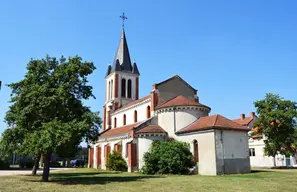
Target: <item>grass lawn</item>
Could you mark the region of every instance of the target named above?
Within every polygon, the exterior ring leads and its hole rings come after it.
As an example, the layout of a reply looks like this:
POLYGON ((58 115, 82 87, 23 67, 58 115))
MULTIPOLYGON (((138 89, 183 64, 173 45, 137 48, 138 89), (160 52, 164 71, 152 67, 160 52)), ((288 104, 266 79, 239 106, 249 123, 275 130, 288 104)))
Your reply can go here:
POLYGON ((41 176, 20 176, 0 177, 0 192, 49 191, 62 192, 75 191, 79 192, 112 191, 119 191, 156 192, 163 191, 176 192, 205 191, 209 192, 216 191, 234 191, 238 192, 257 191, 297 191, 297 187, 296 183, 297 177, 297 170, 256 170, 249 174, 239 175, 215 176, 201 176, 197 175, 189 176, 150 176, 134 173, 123 173, 100 171, 93 169, 82 168, 52 173, 50 177, 50 182, 46 183, 40 182, 41 176))

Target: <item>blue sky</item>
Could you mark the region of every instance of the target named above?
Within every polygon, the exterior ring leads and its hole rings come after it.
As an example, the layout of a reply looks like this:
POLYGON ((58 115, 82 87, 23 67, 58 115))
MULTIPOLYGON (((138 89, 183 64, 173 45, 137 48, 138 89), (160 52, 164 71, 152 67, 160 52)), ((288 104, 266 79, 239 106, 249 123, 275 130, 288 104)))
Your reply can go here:
MULTIPOLYGON (((0 55, 1 61, 0 78, 5 84, 21 80, 26 72, 25 68, 30 58, 41 58, 48 54, 55 57, 81 55, 85 60, 93 61, 97 69, 90 77, 90 83, 93 87, 96 100, 90 100, 85 103, 95 111, 103 111, 105 84, 104 77, 108 63, 113 61, 115 53, 121 35, 121 21, 119 17, 124 11, 128 18, 125 25, 126 34, 132 60, 136 59, 141 74, 140 79, 140 96, 144 96, 151 91, 151 85, 177 74, 198 90, 201 103, 208 105, 212 108, 212 114, 218 113, 232 119, 239 117, 240 113, 248 113, 254 110, 253 102, 263 98, 267 92, 278 93, 285 98, 297 101, 297 91, 296 87, 297 77, 297 35, 297 1, 249 0, 188 0, 182 1, 162 0, 139 1, 125 0, 110 0, 106 1, 90 0, 86 1, 76 0, 12 0, 0 1, 0 55)), ((4 86, 0 92, 0 134, 5 128, 4 117, 9 105, 10 89, 4 86)))

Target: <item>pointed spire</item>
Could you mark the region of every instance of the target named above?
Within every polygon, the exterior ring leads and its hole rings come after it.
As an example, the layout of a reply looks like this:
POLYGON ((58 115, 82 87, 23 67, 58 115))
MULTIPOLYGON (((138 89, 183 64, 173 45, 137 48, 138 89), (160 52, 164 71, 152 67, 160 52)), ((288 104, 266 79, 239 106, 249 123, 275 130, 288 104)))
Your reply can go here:
POLYGON ((112 68, 112 72, 117 71, 119 70, 117 64, 118 66, 118 62, 120 66, 120 71, 126 71, 130 72, 132 71, 132 67, 130 57, 129 51, 127 43, 124 29, 122 29, 121 39, 120 40, 118 48, 116 54, 113 64, 112 68))
POLYGON ((132 73, 135 74, 140 75, 137 65, 135 60, 134 60, 132 68, 132 73))
POLYGON ((106 74, 106 78, 111 72, 112 67, 111 66, 109 62, 108 68, 106 74))

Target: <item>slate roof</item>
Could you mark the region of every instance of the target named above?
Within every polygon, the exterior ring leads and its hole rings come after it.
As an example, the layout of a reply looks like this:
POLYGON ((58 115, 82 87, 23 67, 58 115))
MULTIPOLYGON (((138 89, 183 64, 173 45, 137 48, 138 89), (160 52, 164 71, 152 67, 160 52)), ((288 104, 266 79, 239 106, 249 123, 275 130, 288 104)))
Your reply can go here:
POLYGON ((108 66, 108 69, 106 75, 107 77, 110 73, 118 71, 128 72, 139 75, 139 71, 135 62, 133 63, 133 67, 131 63, 130 55, 127 42, 125 32, 123 28, 120 40, 117 51, 115 56, 114 61, 110 70, 108 66))
POLYGON ((194 106, 205 107, 209 109, 210 110, 211 108, 196 101, 192 99, 190 99, 184 96, 180 95, 178 96, 177 96, 163 103, 162 103, 155 108, 159 109, 168 107, 177 106, 194 106))
POLYGON ((250 129, 245 126, 240 125, 236 123, 231 120, 224 117, 220 115, 216 114, 216 115, 201 117, 197 120, 191 124, 184 128, 178 131, 177 133, 186 133, 200 131, 210 129, 222 129, 244 131, 250 131, 250 129))

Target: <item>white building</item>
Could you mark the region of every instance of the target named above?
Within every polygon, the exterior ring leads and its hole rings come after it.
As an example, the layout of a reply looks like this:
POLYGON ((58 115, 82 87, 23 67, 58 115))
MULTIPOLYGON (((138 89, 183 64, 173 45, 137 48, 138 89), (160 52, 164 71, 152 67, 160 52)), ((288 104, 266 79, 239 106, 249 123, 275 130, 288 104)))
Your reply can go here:
MULTIPOLYGON (((270 156, 265 155, 264 150, 265 145, 264 140, 266 138, 261 135, 255 135, 249 139, 249 153, 250 157, 251 167, 273 167, 274 165, 274 158, 270 156)), ((246 126, 252 130, 254 122, 258 119, 254 112, 250 112, 250 117, 246 117, 245 114, 241 114, 239 119, 232 120, 235 122, 241 125, 246 126)), ((280 166, 295 167, 297 166, 297 163, 295 158, 291 156, 292 157, 287 157, 281 154, 277 155, 275 160, 276 162, 276 166, 280 166)))
POLYGON ((103 128, 103 132, 98 136, 98 140, 92 145, 89 151, 89 167, 106 169, 106 164, 108 157, 112 150, 120 151, 128 164, 128 171, 137 171, 144 165, 143 156, 149 149, 152 142, 158 140, 165 140, 172 138, 189 143, 196 162, 199 162, 199 173, 206 175, 213 175, 233 173, 243 173, 250 172, 250 162, 248 144, 248 134, 249 129, 226 118, 220 115, 209 116, 211 108, 200 103, 197 91, 181 78, 177 75, 159 83, 154 84, 150 93, 146 96, 139 99, 139 78, 140 74, 135 61, 131 63, 126 37, 123 29, 120 41, 113 64, 109 65, 105 79, 106 83, 106 97, 104 107, 103 128))

